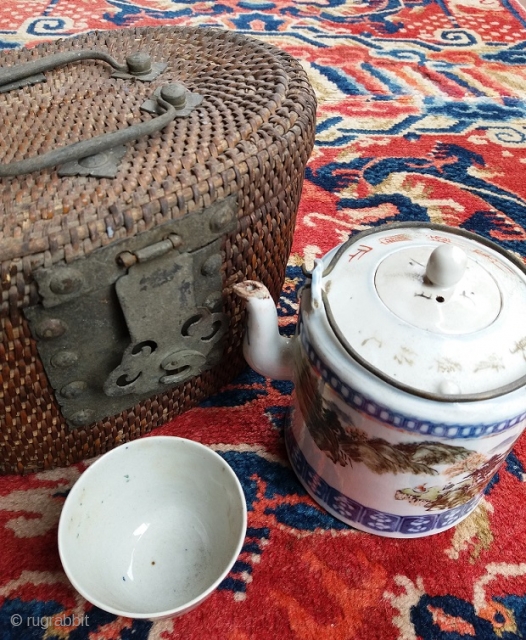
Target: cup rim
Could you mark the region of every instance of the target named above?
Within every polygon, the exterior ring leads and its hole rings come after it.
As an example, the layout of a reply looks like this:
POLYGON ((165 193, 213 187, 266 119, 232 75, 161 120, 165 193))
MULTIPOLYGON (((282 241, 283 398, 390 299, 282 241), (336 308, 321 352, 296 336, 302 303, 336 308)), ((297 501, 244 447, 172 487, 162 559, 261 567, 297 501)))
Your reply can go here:
POLYGON ((215 591, 219 585, 226 577, 232 568, 240 554, 246 537, 247 525, 247 509, 246 498, 239 478, 227 461, 209 446, 193 440, 176 436, 145 436, 126 442, 103 454, 82 472, 71 488, 62 507, 59 521, 57 537, 59 554, 64 572, 75 590, 91 604, 109 613, 119 616, 135 619, 159 619, 173 617, 188 612, 196 607, 215 591), (197 596, 178 606, 164 610, 152 612, 138 612, 126 611, 106 604, 91 594, 79 582, 69 566, 65 551, 66 531, 66 513, 69 499, 70 505, 74 499, 74 492, 80 491, 84 483, 88 481, 101 464, 107 464, 109 459, 117 455, 123 446, 136 447, 147 441, 159 441, 182 442, 206 453, 224 464, 231 479, 236 488, 242 509, 240 534, 235 548, 228 562, 218 578, 197 596))

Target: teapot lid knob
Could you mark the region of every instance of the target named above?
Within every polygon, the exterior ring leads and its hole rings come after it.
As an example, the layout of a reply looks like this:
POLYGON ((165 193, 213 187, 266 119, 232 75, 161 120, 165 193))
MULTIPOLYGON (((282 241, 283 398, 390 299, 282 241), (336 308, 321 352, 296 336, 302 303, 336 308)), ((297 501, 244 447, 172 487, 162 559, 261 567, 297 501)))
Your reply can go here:
POLYGON ((434 249, 429 258, 426 266, 425 277, 427 281, 439 287, 448 288, 457 284, 462 278, 466 269, 467 263, 467 255, 460 247, 448 244, 444 244, 434 249))

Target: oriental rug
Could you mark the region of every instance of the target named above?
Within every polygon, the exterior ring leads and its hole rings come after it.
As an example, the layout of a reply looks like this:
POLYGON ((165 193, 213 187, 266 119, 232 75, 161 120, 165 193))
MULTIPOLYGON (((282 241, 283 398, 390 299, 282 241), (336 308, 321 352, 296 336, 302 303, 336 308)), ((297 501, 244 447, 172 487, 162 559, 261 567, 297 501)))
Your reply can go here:
MULTIPOLYGON (((148 0, 10 0, 0 3, 0 49, 23 47, 92 30, 171 24, 231 29, 276 45, 301 60, 318 95, 317 144, 308 167, 293 249, 279 306, 281 332, 291 335, 296 325, 297 293, 304 281, 302 268, 357 231, 391 221, 432 221, 475 232, 524 258, 526 251, 526 12, 512 0, 148 0)), ((269 380, 248 370, 211 399, 153 433, 189 437, 211 446, 229 462, 241 480, 248 503, 248 530, 244 548, 230 575, 203 605, 181 618, 153 623, 115 617, 90 605, 74 592, 61 568, 56 542, 58 517, 68 490, 90 462, 30 475, 0 478, 0 639, 5 640, 198 640, 209 638, 220 640, 512 640, 526 637, 526 441, 521 438, 489 486, 481 503, 471 516, 443 534, 412 540, 389 539, 355 531, 321 510, 305 492, 288 465, 282 434, 288 417, 291 383, 269 380)))

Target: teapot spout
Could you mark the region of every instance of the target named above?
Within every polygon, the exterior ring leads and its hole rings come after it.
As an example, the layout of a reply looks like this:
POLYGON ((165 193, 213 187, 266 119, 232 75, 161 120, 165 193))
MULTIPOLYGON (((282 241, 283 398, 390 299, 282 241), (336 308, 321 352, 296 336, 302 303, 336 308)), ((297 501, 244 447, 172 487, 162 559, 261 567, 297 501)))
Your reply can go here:
POLYGON ((293 346, 294 338, 288 338, 279 334, 277 311, 273 300, 267 288, 259 282, 248 280, 233 286, 234 292, 241 298, 245 300, 247 305, 248 319, 243 345, 243 353, 248 364, 257 372, 267 377, 278 380, 291 380, 293 376, 293 346))

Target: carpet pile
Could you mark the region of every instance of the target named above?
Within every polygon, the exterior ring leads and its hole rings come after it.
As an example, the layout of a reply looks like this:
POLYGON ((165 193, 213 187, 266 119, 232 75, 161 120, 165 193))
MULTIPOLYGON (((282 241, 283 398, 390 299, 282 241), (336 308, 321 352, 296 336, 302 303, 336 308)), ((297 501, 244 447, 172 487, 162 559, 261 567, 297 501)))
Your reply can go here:
MULTIPOLYGON (((279 307, 281 332, 291 335, 296 327, 297 293, 304 282, 302 268, 357 231, 391 221, 432 221, 475 232, 523 258, 526 250, 526 11, 510 0, 202 0, 11 0, 0 3, 0 49, 22 47, 91 30, 172 24, 235 30, 281 47, 301 60, 318 95, 317 145, 308 166, 292 254, 279 307)), ((57 521, 67 492, 89 462, 26 476, 0 477, 0 638, 8 640, 198 640, 209 638, 220 640, 512 640, 526 637, 526 441, 522 437, 493 480, 477 510, 455 528, 435 536, 413 540, 387 539, 355 531, 319 509, 298 483, 287 462, 282 433, 288 417, 291 384, 267 379, 248 371, 197 408, 156 430, 154 434, 186 436, 211 446, 227 460, 241 479, 249 507, 247 540, 237 563, 221 587, 200 608, 180 618, 156 623, 119 618, 93 607, 74 592, 61 568, 56 545, 57 521)))

